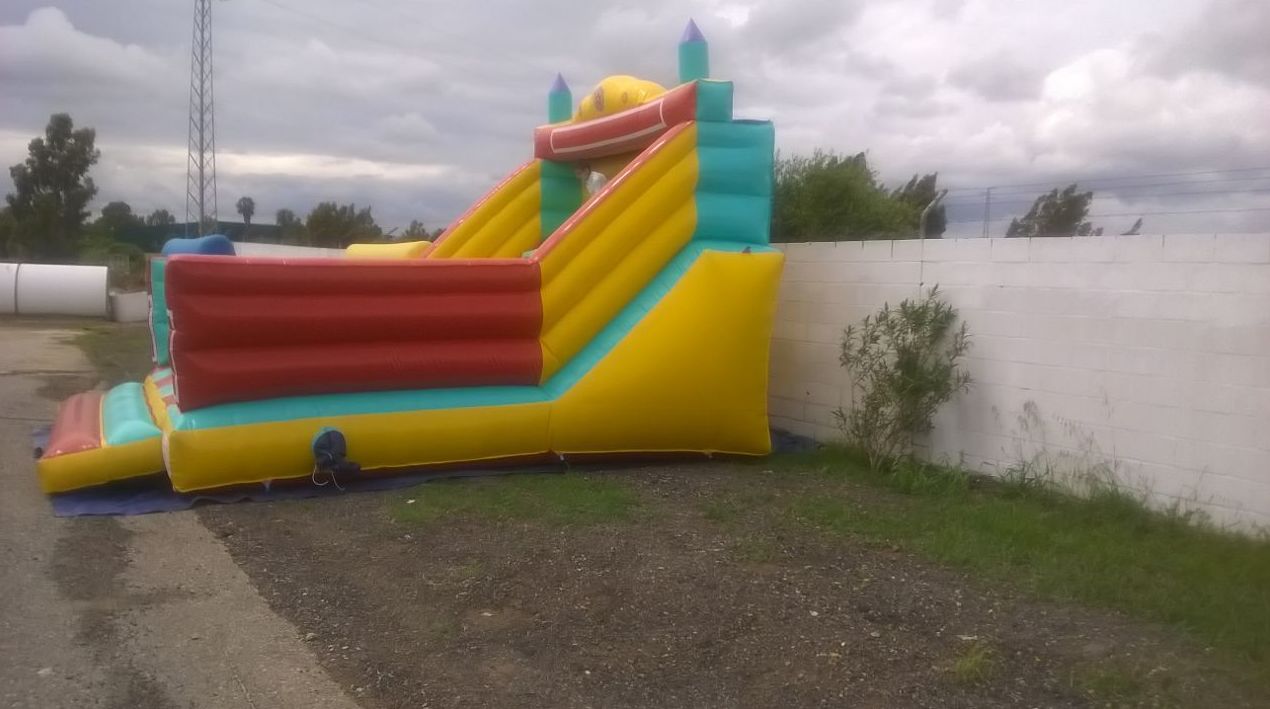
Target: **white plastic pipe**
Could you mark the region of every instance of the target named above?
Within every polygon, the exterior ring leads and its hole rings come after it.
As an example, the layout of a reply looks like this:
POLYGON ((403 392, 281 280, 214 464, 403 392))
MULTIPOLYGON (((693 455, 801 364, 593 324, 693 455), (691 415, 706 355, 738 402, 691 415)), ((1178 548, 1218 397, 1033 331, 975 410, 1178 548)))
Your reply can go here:
POLYGON ((12 312, 23 315, 69 315, 91 317, 109 317, 108 268, 104 266, 39 264, 16 264, 14 270, 14 304, 12 312))

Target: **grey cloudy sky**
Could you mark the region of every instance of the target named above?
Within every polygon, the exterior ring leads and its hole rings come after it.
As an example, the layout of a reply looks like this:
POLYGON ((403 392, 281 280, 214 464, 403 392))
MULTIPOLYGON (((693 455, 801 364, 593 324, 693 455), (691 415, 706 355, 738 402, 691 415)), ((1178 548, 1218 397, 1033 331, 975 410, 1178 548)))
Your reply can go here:
MULTIPOLYGON (((892 185, 915 172, 939 171, 944 185, 954 188, 1270 166, 1270 3, 1265 0, 1074 0, 1056 4, 997 0, 647 0, 639 3, 565 0, 445 2, 430 0, 227 0, 214 4, 220 214, 230 218, 238 196, 253 195, 262 222, 283 206, 303 214, 321 199, 371 204, 381 225, 396 226, 415 218, 440 226, 531 153, 530 130, 545 118, 545 90, 560 70, 579 96, 606 74, 627 73, 670 84, 675 74, 675 43, 688 17, 694 17, 712 44, 712 74, 737 81, 738 116, 775 119, 781 150, 867 150, 882 178, 892 185)), ((0 7, 0 162, 15 164, 54 111, 96 128, 103 157, 93 174, 101 189, 94 207, 121 198, 143 212, 159 207, 183 214, 191 0, 6 0, 0 7)), ((1147 231, 1270 231, 1270 170, 1102 183, 1094 214, 1220 209, 1252 210, 1147 216, 1147 231)), ((1041 187, 998 190, 994 216, 1023 211, 1041 187)), ((949 196, 954 221, 982 213, 982 193, 956 191, 949 196)), ((1095 219, 1113 231, 1132 223, 1133 215, 1095 219)), ((979 234, 979 224, 953 224, 952 233, 979 234)))

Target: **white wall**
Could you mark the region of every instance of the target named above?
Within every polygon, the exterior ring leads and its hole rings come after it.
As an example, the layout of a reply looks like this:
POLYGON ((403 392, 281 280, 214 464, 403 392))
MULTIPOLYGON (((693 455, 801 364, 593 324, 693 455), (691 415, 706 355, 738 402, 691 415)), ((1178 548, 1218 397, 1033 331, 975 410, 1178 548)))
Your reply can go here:
POLYGON ((967 363, 975 382, 970 392, 947 404, 923 449, 926 456, 995 474, 1025 465, 1062 476, 1108 474, 1147 493, 1158 504, 1182 503, 1206 511, 1219 523, 1270 527, 1270 234, 843 242, 783 245, 787 258, 773 343, 770 410, 774 426, 823 440, 839 438, 831 411, 851 405, 851 386, 837 360, 842 329, 889 303, 919 294, 919 284, 937 284, 968 325, 974 341, 967 363))
POLYGON ((249 242, 235 242, 234 245, 236 254, 241 256, 319 258, 325 257, 336 258, 342 258, 346 255, 343 249, 249 242))

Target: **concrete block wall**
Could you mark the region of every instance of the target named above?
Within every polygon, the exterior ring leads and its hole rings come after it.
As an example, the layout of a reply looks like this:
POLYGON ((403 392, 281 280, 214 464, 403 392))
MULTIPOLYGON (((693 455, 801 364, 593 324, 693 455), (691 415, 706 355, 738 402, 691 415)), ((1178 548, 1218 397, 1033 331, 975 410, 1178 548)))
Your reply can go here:
POLYGON ((332 258, 343 258, 345 254, 345 249, 303 246, 295 245, 248 242, 234 242, 236 254, 243 256, 264 257, 332 258))
POLYGON ((974 344, 966 361, 974 380, 971 391, 945 406, 919 452, 926 457, 994 474, 1015 471, 1050 474, 1077 483, 1085 476, 1110 477, 1145 493, 1154 503, 1204 510, 1218 523, 1270 529, 1270 234, 1241 234, 803 243, 782 245, 787 257, 772 346, 770 413, 774 426, 827 441, 841 438, 832 411, 852 406, 852 386, 838 360, 842 330, 889 302, 895 304, 936 283, 968 324, 974 344))

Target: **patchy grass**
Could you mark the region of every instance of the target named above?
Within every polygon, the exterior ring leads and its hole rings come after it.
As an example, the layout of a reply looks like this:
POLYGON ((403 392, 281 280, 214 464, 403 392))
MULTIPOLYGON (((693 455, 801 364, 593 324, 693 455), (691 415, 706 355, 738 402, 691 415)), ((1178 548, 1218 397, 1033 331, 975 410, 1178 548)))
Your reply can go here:
POLYGON ((1151 512, 1127 494, 1105 489, 1084 500, 1032 485, 995 484, 932 467, 907 467, 895 475, 873 473, 848 451, 826 450, 812 454, 771 459, 767 465, 881 487, 903 495, 882 504, 848 505, 845 488, 805 493, 794 498, 785 511, 791 519, 831 534, 905 546, 936 560, 1019 586, 1041 597, 1087 603, 1178 626, 1259 666, 1264 679, 1270 679, 1270 550, 1266 539, 1251 539, 1192 524, 1182 516, 1151 512))
POLYGON ((994 676, 997 666, 997 660, 996 653, 990 645, 981 641, 974 641, 965 648, 955 659, 949 671, 952 677, 958 682, 965 684, 977 684, 985 681, 994 676))
POLYGON ((424 524, 459 518, 498 522, 517 521, 536 521, 559 526, 584 526, 629 519, 639 507, 639 496, 630 487, 614 477, 597 477, 579 474, 527 474, 477 480, 440 481, 409 490, 391 505, 392 517, 401 522, 424 524))
POLYGON ((780 547, 776 539, 769 535, 757 533, 740 536, 732 545, 732 550, 736 557, 742 561, 753 563, 767 563, 776 560, 780 555, 780 547))
POLYGON ((1082 671, 1073 677, 1073 684, 1093 698, 1117 706, 1128 704, 1137 705, 1141 703, 1147 690, 1140 678, 1140 673, 1127 671, 1114 665, 1096 667, 1082 671))
POLYGON ((95 325, 87 328, 72 341, 81 349, 98 372, 102 380, 109 386, 128 381, 140 381, 152 368, 152 356, 151 341, 148 325, 138 324, 95 325))

